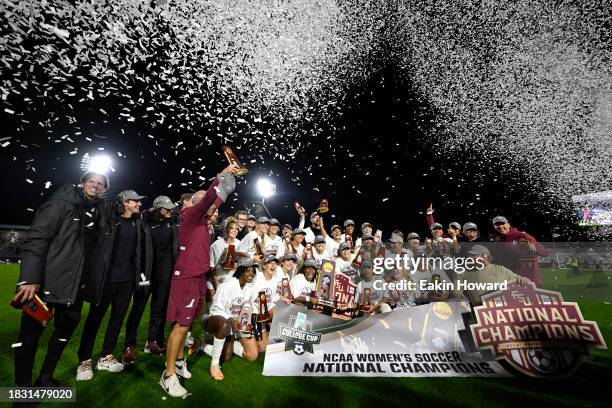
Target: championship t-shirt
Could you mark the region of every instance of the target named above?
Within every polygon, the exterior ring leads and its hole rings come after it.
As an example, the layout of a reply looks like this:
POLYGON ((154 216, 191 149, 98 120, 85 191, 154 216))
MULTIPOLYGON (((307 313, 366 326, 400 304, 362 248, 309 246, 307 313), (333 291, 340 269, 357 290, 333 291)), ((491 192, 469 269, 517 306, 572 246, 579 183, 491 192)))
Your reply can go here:
POLYGON ((316 281, 311 282, 307 281, 303 273, 299 273, 294 276, 290 283, 291 290, 294 297, 295 298, 302 296, 310 296, 310 294, 315 288, 316 281))
POLYGON ((221 316, 227 319, 232 318, 238 321, 243 302, 251 302, 251 307, 255 296, 252 282, 247 284, 241 289, 239 281, 235 276, 227 280, 218 287, 210 309, 210 314, 213 315, 221 316))

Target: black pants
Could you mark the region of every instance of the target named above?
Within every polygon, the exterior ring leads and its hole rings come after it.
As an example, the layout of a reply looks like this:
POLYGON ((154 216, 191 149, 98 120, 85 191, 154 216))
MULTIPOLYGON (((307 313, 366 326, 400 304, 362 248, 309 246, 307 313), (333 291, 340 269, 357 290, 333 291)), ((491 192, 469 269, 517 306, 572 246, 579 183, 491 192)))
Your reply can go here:
MULTIPOLYGON (((75 304, 69 305, 47 303, 47 307, 54 311, 53 323, 55 329, 48 343, 47 352, 38 380, 44 385, 52 379, 54 371, 61 356, 80 320, 83 303, 82 295, 79 291, 75 304)), ((27 314, 22 313, 20 330, 18 340, 22 345, 15 349, 15 381, 17 386, 32 386, 33 367, 40 337, 45 327, 27 314)))
POLYGON ((104 340, 101 356, 105 356, 114 352, 123 323, 126 314, 130 303, 134 284, 131 282, 126 282, 116 283, 106 282, 104 286, 101 302, 98 306, 91 306, 82 334, 80 346, 78 352, 79 361, 91 359, 97 333, 108 308, 112 305, 111 312, 104 340))
POLYGON ((148 338, 149 341, 157 341, 158 345, 165 345, 165 332, 164 334, 167 306, 170 288, 170 283, 172 270, 158 272, 154 277, 151 290, 152 292, 151 309, 149 325, 148 338))
POLYGON ((133 297, 133 301, 126 325, 126 332, 125 347, 129 346, 134 347, 137 345, 137 331, 148 302, 151 293, 150 288, 144 288, 138 287, 134 290, 133 297))

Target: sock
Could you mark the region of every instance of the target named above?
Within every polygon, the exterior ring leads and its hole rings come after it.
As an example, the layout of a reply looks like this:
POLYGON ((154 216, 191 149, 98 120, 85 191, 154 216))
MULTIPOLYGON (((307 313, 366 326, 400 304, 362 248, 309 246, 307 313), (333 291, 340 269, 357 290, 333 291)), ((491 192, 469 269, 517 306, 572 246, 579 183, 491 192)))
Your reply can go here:
POLYGON ((241 358, 243 358, 243 353, 244 349, 242 345, 239 341, 234 341, 233 348, 235 354, 241 358))
POLYGON ((212 345, 208 344, 206 344, 203 349, 204 352, 208 355, 212 357, 213 347, 212 345))
POLYGON ((222 352, 225 341, 225 339, 218 339, 214 336, 213 345, 211 356, 212 360, 211 363, 211 367, 214 366, 219 366, 220 357, 222 352))
POLYGON ((170 376, 166 374, 166 371, 164 371, 163 375, 164 379, 168 379, 170 376))
POLYGON ((175 361, 175 365, 178 366, 182 366, 184 362, 184 358, 180 359, 176 359, 175 361))

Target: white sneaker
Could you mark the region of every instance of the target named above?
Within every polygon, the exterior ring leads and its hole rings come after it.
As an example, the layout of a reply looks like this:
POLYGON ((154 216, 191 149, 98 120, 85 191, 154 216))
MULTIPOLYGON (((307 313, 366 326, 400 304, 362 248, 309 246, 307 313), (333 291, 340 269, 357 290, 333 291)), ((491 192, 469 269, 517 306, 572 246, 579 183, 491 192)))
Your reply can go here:
POLYGON ((93 379, 92 361, 93 360, 89 359, 80 363, 80 364, 77 369, 77 373, 76 378, 77 381, 85 381, 93 379))
POLYGON ((151 353, 150 349, 148 345, 148 342, 145 346, 143 351, 145 352, 143 353, 151 353))
POLYGON ((97 363, 97 370, 101 370, 108 371, 114 373, 120 372, 124 369, 124 365, 116 360, 116 358, 111 354, 106 356, 99 359, 97 363))
POLYGON ((180 362, 176 360, 175 366, 175 370, 176 374, 186 379, 188 379, 192 377, 191 373, 188 369, 186 360, 184 360, 180 362))
POLYGON ((187 391, 180 383, 178 378, 176 374, 173 375, 165 379, 165 370, 160 379, 159 383, 162 388, 172 397, 182 397, 186 395, 187 391))

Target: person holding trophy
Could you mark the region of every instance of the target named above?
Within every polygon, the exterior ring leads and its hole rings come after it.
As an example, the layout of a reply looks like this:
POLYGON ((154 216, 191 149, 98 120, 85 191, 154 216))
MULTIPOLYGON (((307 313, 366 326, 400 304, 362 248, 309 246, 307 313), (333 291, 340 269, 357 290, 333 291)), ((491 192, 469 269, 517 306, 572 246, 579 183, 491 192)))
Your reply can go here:
POLYGON ((228 217, 224 223, 224 230, 223 237, 216 240, 210 247, 210 266, 213 273, 212 278, 212 282, 215 289, 226 280, 231 278, 236 268, 237 258, 236 248, 241 242, 237 237, 239 230, 239 225, 237 220, 233 217, 228 217))
POLYGON ((264 259, 264 250, 266 246, 267 236, 270 225, 270 221, 267 217, 263 216, 257 219, 257 222, 254 230, 250 232, 244 237, 236 248, 239 257, 248 258, 259 264, 264 259))
POLYGON ((285 243, 282 237, 278 235, 280 227, 280 222, 274 218, 270 218, 270 225, 266 239, 264 251, 266 256, 269 255, 273 255, 280 259, 285 253, 285 243))
POLYGON ((339 225, 332 225, 330 232, 331 236, 326 232, 324 225, 323 217, 319 217, 319 224, 321 233, 325 240, 326 245, 328 254, 333 257, 337 256, 338 247, 343 241, 342 230, 339 225))
POLYGON ((279 300, 280 296, 279 290, 281 286, 281 279, 285 276, 281 269, 280 274, 278 269, 279 261, 274 255, 267 255, 263 262, 262 271, 257 273, 253 281, 254 293, 258 294, 258 298, 255 302, 257 316, 257 326, 255 332, 260 353, 264 353, 267 345, 268 337, 268 329, 269 323, 273 317, 275 304, 279 300))
POLYGON ((309 259, 305 261, 298 274, 294 276, 290 283, 291 292, 294 297, 294 301, 302 304, 313 303, 317 303, 317 298, 311 298, 310 295, 315 289, 317 276, 317 266, 315 260, 309 259))
POLYGON ((204 330, 213 335, 213 344, 204 347, 204 351, 211 356, 210 374, 214 380, 223 380, 224 376, 221 370, 220 364, 221 356, 225 362, 231 360, 233 353, 248 361, 255 361, 259 354, 259 349, 255 339, 252 334, 253 329, 251 315, 254 309, 254 301, 257 296, 253 282, 256 272, 257 265, 254 261, 247 259, 241 261, 232 277, 220 284, 210 309, 210 314, 203 315, 201 320, 204 330))

